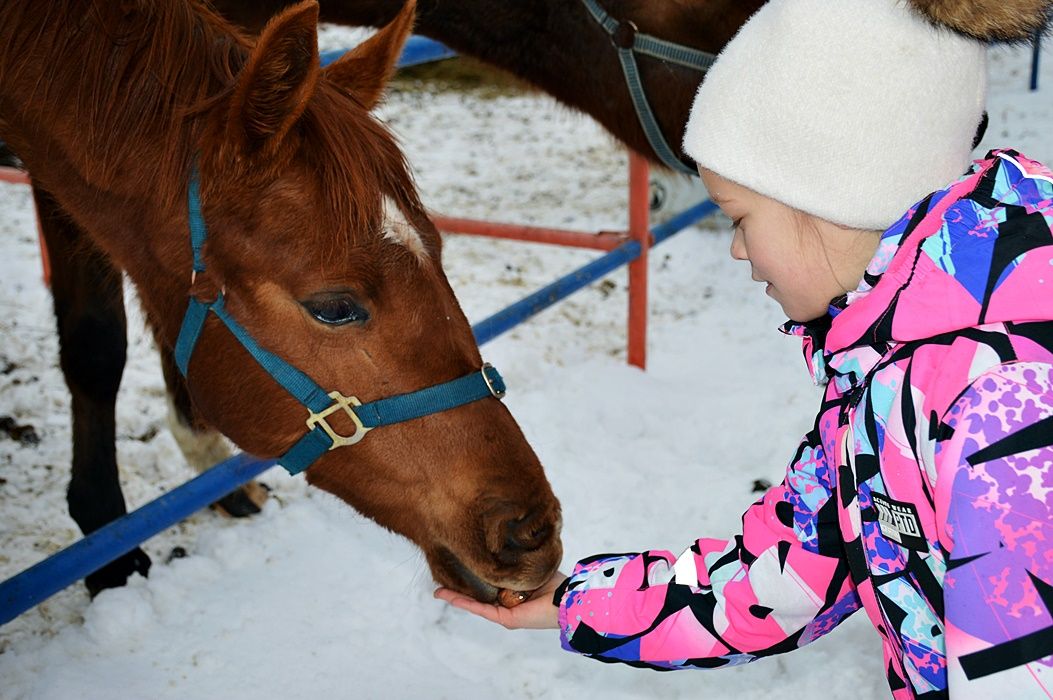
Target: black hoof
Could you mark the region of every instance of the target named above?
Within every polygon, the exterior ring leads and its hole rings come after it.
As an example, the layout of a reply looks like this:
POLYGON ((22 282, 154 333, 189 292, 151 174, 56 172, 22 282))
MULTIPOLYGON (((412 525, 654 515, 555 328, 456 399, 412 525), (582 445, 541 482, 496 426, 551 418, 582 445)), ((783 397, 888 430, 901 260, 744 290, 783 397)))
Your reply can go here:
POLYGON ((217 501, 214 505, 222 510, 231 517, 238 518, 248 517, 257 514, 261 511, 261 506, 256 503, 249 495, 244 488, 239 488, 227 495, 217 501))
POLYGON ((185 548, 180 546, 175 546, 170 552, 166 560, 166 564, 170 564, 173 560, 185 558, 189 555, 185 548))
POLYGON ((151 565, 151 561, 148 555, 138 547, 86 577, 85 581, 89 594, 93 599, 102 590, 124 586, 129 576, 136 572, 146 577, 151 565))

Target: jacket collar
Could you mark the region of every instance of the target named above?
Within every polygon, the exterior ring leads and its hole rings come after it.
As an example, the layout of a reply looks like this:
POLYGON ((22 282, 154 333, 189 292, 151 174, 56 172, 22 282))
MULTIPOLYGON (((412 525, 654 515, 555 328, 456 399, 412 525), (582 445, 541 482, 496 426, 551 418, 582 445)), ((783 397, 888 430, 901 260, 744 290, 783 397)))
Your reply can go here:
POLYGON ((786 322, 782 332, 801 337, 808 370, 817 385, 833 381, 842 392, 862 383, 891 346, 993 322, 1053 320, 1053 172, 1013 151, 993 151, 958 181, 918 202, 887 230, 857 289, 832 303, 826 316, 807 323, 786 322))
POLYGON ((847 310, 847 297, 842 297, 832 303, 827 315, 807 323, 788 321, 780 328, 781 332, 801 338, 805 363, 813 382, 820 386, 833 382, 839 392, 844 393, 861 384, 890 347, 890 343, 878 343, 848 348, 838 352, 831 352, 828 348, 828 336, 838 317, 847 310))

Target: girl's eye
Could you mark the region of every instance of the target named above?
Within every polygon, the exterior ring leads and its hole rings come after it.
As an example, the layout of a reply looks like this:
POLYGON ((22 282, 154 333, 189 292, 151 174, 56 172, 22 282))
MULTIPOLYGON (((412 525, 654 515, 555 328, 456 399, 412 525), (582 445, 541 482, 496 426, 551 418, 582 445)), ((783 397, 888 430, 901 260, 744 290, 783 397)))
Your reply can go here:
POLYGON ((317 320, 328 325, 338 326, 353 323, 363 324, 369 320, 369 313, 348 294, 334 294, 310 299, 300 303, 317 320))
POLYGON ((731 221, 734 230, 740 230, 741 226, 742 218, 740 217, 741 218, 733 219, 732 222, 731 221))

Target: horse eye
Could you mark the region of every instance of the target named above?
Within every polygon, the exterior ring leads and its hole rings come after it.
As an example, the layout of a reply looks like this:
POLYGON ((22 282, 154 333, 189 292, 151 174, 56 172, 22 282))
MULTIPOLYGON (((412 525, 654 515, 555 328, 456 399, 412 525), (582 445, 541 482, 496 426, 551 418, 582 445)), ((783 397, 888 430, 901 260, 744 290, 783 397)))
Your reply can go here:
POLYGON ((369 320, 369 313, 354 300, 349 294, 333 294, 305 300, 301 303, 313 317, 324 324, 338 326, 353 323, 363 324, 369 320))

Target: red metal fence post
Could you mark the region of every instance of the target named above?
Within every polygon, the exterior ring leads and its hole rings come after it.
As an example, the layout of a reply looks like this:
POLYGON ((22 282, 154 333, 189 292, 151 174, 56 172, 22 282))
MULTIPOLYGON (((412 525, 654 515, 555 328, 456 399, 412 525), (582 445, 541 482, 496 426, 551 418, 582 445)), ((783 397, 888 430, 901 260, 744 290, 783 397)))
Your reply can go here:
POLYGON ((46 287, 50 288, 51 270, 49 251, 45 240, 41 224, 38 208, 34 197, 34 210, 36 213, 36 217, 38 233, 38 238, 41 260, 43 281, 46 287))
MULTIPOLYGON (((43 280, 46 286, 50 287, 50 262, 48 252, 40 224, 40 217, 36 217, 42 267, 43 280)), ((0 167, 0 181, 16 184, 31 184, 29 177, 25 172, 12 168, 4 167, 0 167)), ((35 199, 34 200, 34 212, 37 211, 35 199)))
POLYGON ((646 159, 630 150, 629 169, 629 237, 640 242, 641 255, 628 266, 628 362, 642 369, 646 368, 648 308, 648 254, 651 243, 649 224, 649 167, 646 159))
POLYGON ((0 167, 0 181, 16 184, 31 184, 28 175, 22 171, 14 168, 6 167, 0 167))

